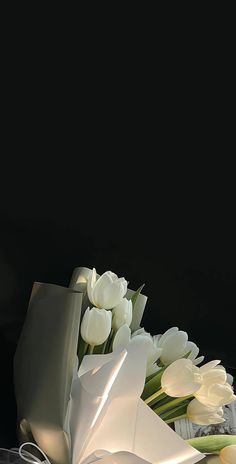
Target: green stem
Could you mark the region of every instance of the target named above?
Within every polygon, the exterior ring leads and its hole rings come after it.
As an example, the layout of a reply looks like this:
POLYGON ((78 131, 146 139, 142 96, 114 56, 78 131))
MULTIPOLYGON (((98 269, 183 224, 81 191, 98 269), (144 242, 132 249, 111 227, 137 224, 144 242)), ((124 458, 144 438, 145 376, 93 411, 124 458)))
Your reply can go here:
POLYGON ((162 388, 150 396, 145 400, 145 403, 148 404, 150 403, 164 393, 163 389, 162 388))
POLYGON ((160 406, 153 410, 159 415, 164 412, 168 410, 174 406, 179 405, 185 401, 185 400, 190 398, 193 396, 191 395, 183 397, 177 398, 176 398, 161 406, 160 406))
POLYGON ((94 346, 95 345, 89 345, 89 347, 88 354, 91 355, 93 354, 94 346))
POLYGON ((104 343, 102 347, 102 349, 101 354, 105 354, 106 349, 108 340, 108 338, 104 343))
POLYGON ((180 419, 186 418, 187 416, 187 414, 183 414, 178 416, 177 416, 173 418, 165 420, 165 421, 167 424, 172 423, 180 419))
POLYGON ((109 336, 106 342, 105 353, 110 353, 112 350, 112 346, 114 335, 114 331, 112 328, 109 336))

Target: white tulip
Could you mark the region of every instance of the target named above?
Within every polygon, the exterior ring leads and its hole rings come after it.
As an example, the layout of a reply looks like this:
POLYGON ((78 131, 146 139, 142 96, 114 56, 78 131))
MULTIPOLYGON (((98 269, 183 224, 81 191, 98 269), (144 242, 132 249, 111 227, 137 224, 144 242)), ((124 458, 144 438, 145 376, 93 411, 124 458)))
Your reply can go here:
POLYGON ((211 384, 204 383, 198 391, 194 395, 201 403, 206 405, 210 407, 218 407, 229 404, 236 400, 236 395, 234 395, 233 389, 228 383, 222 384, 219 383, 211 384))
POLYGON ((164 392, 170 396, 175 397, 179 397, 188 396, 193 394, 201 387, 201 383, 202 379, 199 372, 199 368, 195 366, 191 360, 183 358, 177 360, 167 367, 162 376, 161 381, 161 385, 164 392))
POLYGON ((138 345, 139 346, 141 345, 146 352, 147 358, 147 363, 146 376, 149 376, 156 372, 160 369, 157 365, 156 362, 159 358, 162 352, 162 349, 156 347, 153 337, 142 328, 133 333, 132 336, 130 343, 134 345, 138 345))
POLYGON ((207 371, 204 370, 205 368, 206 364, 205 366, 201 366, 204 368, 202 371, 200 367, 200 371, 202 376, 202 385, 222 384, 225 384, 227 381, 227 374, 224 367, 222 366, 216 366, 212 368, 207 371))
POLYGON ((224 422, 224 412, 222 407, 215 408, 211 408, 199 402, 197 399, 193 399, 189 404, 187 408, 187 415, 190 421, 191 421, 196 424, 203 425, 207 425, 220 423, 224 422))
POLYGON ((90 345, 95 346, 103 344, 107 339, 110 333, 111 329, 111 325, 112 315, 111 311, 108 311, 104 309, 100 309, 94 308, 91 309, 87 308, 83 317, 81 325, 81 335, 84 341, 90 345))
POLYGON ((195 397, 203 404, 209 407, 219 407, 233 402, 236 398, 234 394, 233 389, 229 383, 227 383, 227 374, 224 367, 217 365, 221 362, 219 360, 215 360, 210 362, 199 368, 199 370, 202 376, 202 385, 200 389, 195 393, 195 397))
POLYGON ((126 324, 125 324, 121 326, 116 333, 113 342, 113 347, 112 345, 113 351, 115 351, 121 349, 127 349, 130 342, 131 336, 131 331, 128 325, 126 324))
POLYGON ((219 365, 221 361, 219 360, 215 360, 211 361, 205 364, 199 368, 202 375, 208 372, 212 369, 213 369, 218 365, 219 365))
POLYGON ((220 451, 220 458, 223 464, 235 464, 236 462, 236 445, 231 445, 224 448, 220 451))
POLYGON ((158 348, 162 348, 162 354, 160 360, 165 366, 170 364, 178 359, 183 358, 186 354, 190 352, 188 359, 191 359, 195 365, 196 365, 202 362, 204 358, 203 356, 198 358, 199 349, 195 343, 188 341, 188 333, 181 331, 179 331, 178 327, 173 327, 169 329, 163 334, 155 336, 154 340, 158 348))
POLYGON ((112 322, 112 326, 114 330, 117 330, 126 323, 129 327, 130 326, 132 319, 132 301, 125 298, 123 298, 120 304, 114 308, 112 312, 113 316, 112 322))
POLYGON ((97 270, 93 269, 90 274, 88 278, 87 285, 87 289, 88 297, 91 303, 98 308, 111 309, 119 305, 121 302, 127 291, 127 281, 123 277, 119 279, 117 275, 110 271, 105 272, 104 274, 97 279, 96 271, 97 270))
POLYGON ((156 362, 159 357, 161 353, 161 349, 156 347, 152 336, 143 329, 143 328, 138 330, 131 335, 131 331, 126 323, 119 328, 114 338, 113 345, 113 351, 120 349, 127 348, 130 344, 138 346, 142 346, 143 350, 146 354, 147 359, 146 376, 148 376, 158 371, 159 367, 157 366, 156 362))

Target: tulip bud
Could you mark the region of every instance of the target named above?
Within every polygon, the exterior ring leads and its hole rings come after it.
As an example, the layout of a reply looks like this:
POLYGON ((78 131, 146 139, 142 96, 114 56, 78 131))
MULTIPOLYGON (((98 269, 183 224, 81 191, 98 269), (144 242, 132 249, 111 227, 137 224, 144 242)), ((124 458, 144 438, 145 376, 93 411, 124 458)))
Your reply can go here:
POLYGON ((195 396, 201 403, 210 407, 218 407, 229 404, 236 400, 236 396, 234 395, 232 387, 228 383, 223 384, 219 384, 215 383, 216 384, 203 384, 201 388, 195 393, 195 396))
POLYGON ((161 348, 157 348, 153 337, 142 328, 132 334, 131 342, 129 343, 134 344, 140 346, 144 349, 142 350, 146 352, 147 360, 146 376, 148 377, 159 370, 159 368, 156 363, 161 354, 162 350, 161 348))
POLYGON ((127 291, 127 281, 123 277, 118 279, 117 275, 110 271, 105 272, 102 276, 100 276, 97 281, 96 271, 97 270, 93 269, 88 277, 87 288, 88 297, 91 303, 98 308, 111 309, 119 305, 121 302, 127 291))
POLYGON ((132 319, 132 301, 125 298, 123 298, 120 304, 114 308, 112 312, 113 316, 112 322, 112 326, 114 330, 117 330, 126 323, 129 327, 130 326, 132 319))
POLYGON ((130 342, 131 335, 131 331, 128 325, 126 324, 124 324, 118 329, 115 335, 113 342, 113 351, 115 351, 121 349, 126 349, 128 346, 130 342))
POLYGON ((196 424, 203 425, 207 425, 220 423, 224 422, 224 412, 222 407, 216 408, 211 408, 199 402, 197 399, 193 399, 189 404, 187 408, 187 415, 190 421, 196 424))
POLYGON ((236 445, 231 445, 222 449, 220 453, 220 458, 222 462, 222 464, 235 464, 236 462, 236 445))
POLYGON ((202 376, 202 385, 200 389, 196 392, 194 396, 203 404, 209 407, 214 407, 212 408, 220 407, 224 405, 229 404, 234 401, 236 397, 234 394, 233 389, 229 383, 227 383, 227 374, 223 366, 219 366, 220 361, 216 360, 217 361, 212 361, 199 368, 199 370, 202 376))
POLYGON ((94 308, 90 309, 88 307, 82 319, 81 328, 81 335, 84 341, 90 345, 95 346, 103 344, 107 339, 110 333, 111 329, 111 323, 112 315, 111 311, 108 311, 104 309, 100 309, 94 308))
POLYGON ((199 349, 196 344, 188 340, 188 335, 186 332, 180 331, 177 327, 173 327, 169 329, 163 334, 155 336, 154 339, 157 347, 162 349, 161 361, 166 367, 178 359, 182 358, 189 353, 188 358, 192 360, 195 365, 199 364, 203 361, 204 357, 197 358, 199 353, 199 349))
POLYGON ((161 384, 162 388, 167 395, 174 397, 182 397, 191 395, 199 389, 201 385, 201 376, 199 372, 199 368, 195 366, 191 360, 183 358, 175 361, 167 367, 162 376, 161 380, 161 384))

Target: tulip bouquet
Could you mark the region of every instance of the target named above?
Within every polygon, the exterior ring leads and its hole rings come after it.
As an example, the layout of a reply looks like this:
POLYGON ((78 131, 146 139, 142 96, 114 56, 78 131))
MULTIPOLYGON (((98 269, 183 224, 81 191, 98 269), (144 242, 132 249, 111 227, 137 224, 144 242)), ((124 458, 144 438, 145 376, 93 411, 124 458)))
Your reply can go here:
MULTIPOLYGON (((141 347, 146 354, 146 379, 142 397, 146 404, 167 424, 171 424, 179 419, 187 418, 194 423, 201 425, 215 424, 224 422, 224 414, 223 407, 236 400, 232 387, 233 379, 231 375, 227 374, 225 368, 221 365, 219 360, 214 360, 198 367, 204 360, 204 356, 199 356, 199 349, 195 343, 188 340, 188 334, 176 327, 169 328, 164 334, 152 336, 142 327, 136 327, 132 325, 135 315, 138 297, 141 293, 143 286, 133 293, 131 297, 127 297, 127 281, 108 270, 98 278, 95 268, 88 275, 86 281, 85 300, 89 305, 86 309, 80 326, 79 355, 80 362, 86 354, 103 354, 134 346, 141 347)), ((213 438, 211 447, 211 451, 216 451, 213 438)), ((235 445, 229 451, 235 453, 235 445)), ((204 445, 201 445, 201 451, 204 451, 204 445)), ((230 439, 235 441, 235 436, 230 439)), ((140 308, 138 308, 140 320, 140 308)))
POLYGON ((188 334, 176 327, 169 328, 165 333, 153 336, 145 331, 141 323, 147 299, 142 293, 143 285, 136 291, 129 289, 127 280, 108 270, 99 277, 95 269, 75 268, 69 288, 50 284, 35 283, 32 292, 25 322, 16 352, 14 365, 15 387, 18 411, 18 430, 21 443, 33 441, 38 445, 54 464, 81 464, 104 463, 139 464, 194 464, 203 459, 204 454, 218 454, 223 464, 235 464, 236 436, 209 436, 184 441, 172 430, 174 422, 185 417, 197 424, 216 424, 224 421, 223 407, 236 399, 232 386, 233 380, 217 359, 202 365, 204 357, 199 355, 199 349, 196 344, 188 340, 188 334))

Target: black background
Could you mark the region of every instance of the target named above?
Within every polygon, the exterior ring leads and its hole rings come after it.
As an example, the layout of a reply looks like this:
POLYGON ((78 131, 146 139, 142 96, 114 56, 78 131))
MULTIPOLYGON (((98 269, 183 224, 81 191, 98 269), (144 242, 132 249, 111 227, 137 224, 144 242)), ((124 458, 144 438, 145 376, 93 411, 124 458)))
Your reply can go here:
POLYGON ((143 321, 146 329, 153 334, 162 332, 174 325, 187 331, 190 339, 196 342, 207 359, 219 358, 231 373, 236 367, 235 344, 236 277, 235 176, 234 157, 235 147, 234 97, 235 81, 231 47, 234 28, 229 26, 232 15, 216 8, 209 10, 181 11, 181 22, 174 10, 168 7, 167 14, 148 15, 142 20, 121 10, 122 20, 116 29, 112 13, 102 28, 93 11, 73 28, 69 17, 70 32, 68 38, 62 21, 45 13, 38 29, 35 14, 23 24, 11 11, 2 50, 2 107, 0 179, 0 446, 9 447, 16 444, 16 413, 12 375, 12 363, 17 341, 24 319, 32 285, 35 280, 67 285, 74 266, 95 266, 99 274, 108 269, 126 277, 133 289, 146 282, 145 292, 149 298, 143 321), (91 21, 93 15, 100 31, 94 33, 91 21), (79 39, 77 32, 84 21, 85 29, 79 39))
MULTIPOLYGON (((109 156, 104 162, 95 166, 92 161, 74 168, 64 165, 58 178, 58 166, 37 167, 37 178, 31 174, 23 183, 28 186, 23 190, 20 178, 20 188, 8 188, 8 196, 3 197, 1 217, 0 244, 0 328, 1 403, 0 445, 9 447, 16 444, 15 426, 16 414, 12 376, 12 363, 17 341, 24 318, 31 289, 34 280, 68 285, 73 268, 78 265, 96 268, 99 273, 109 269, 130 280, 130 287, 135 289, 145 282, 145 292, 149 298, 143 321, 146 329, 153 334, 162 332, 174 325, 188 332, 190 339, 196 342, 207 359, 219 358, 232 374, 235 368, 235 328, 233 320, 236 306, 235 232, 232 183, 223 192, 219 182, 204 190, 199 177, 194 181, 189 171, 190 180, 186 183, 177 175, 175 169, 166 168, 164 182, 160 171, 155 168, 146 170, 144 165, 134 172, 128 169, 124 157, 109 156), (110 175, 105 171, 109 161, 110 175), (53 176, 48 175, 50 168, 53 176), (46 168, 47 176, 43 175, 46 168)), ((206 186, 210 179, 206 176, 206 186)))

